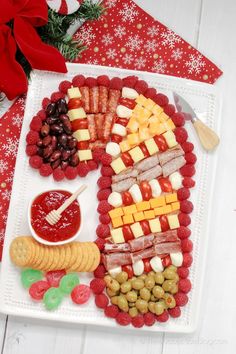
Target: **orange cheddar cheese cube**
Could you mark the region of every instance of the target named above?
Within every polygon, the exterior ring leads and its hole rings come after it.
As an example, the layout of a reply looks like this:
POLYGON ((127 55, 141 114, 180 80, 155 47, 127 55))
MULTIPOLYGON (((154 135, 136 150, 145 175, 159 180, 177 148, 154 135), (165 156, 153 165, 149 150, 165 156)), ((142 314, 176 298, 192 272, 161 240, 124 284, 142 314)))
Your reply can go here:
POLYGON ((150 134, 155 135, 159 134, 158 133, 160 123, 158 122, 150 122, 150 124, 149 128, 150 134))
POLYGON ((146 220, 149 220, 155 218, 155 214, 154 210, 146 210, 148 211, 144 211, 144 215, 146 220))
POLYGON ((150 209, 150 205, 149 201, 143 201, 136 204, 136 206, 138 211, 142 211, 150 209))
POLYGON ((173 119, 168 119, 164 124, 165 127, 167 131, 170 130, 174 130, 175 129, 175 125, 172 120, 173 119))
POLYGON ((168 214, 168 213, 172 212, 172 210, 171 205, 166 205, 161 208, 163 208, 163 212, 164 214, 168 214))
POLYGON ((141 94, 135 99, 137 100, 135 100, 138 105, 145 106, 147 99, 146 97, 141 94))
POLYGON ((139 134, 137 133, 131 133, 133 134, 128 134, 127 137, 129 145, 131 145, 131 146, 139 144, 140 140, 139 139, 139 134))
POLYGON ((180 209, 180 202, 175 202, 171 204, 172 210, 172 211, 176 211, 180 209))
POLYGON ((124 152, 128 151, 131 147, 127 140, 122 140, 124 141, 120 142, 119 146, 120 144, 120 147, 121 151, 124 152))
POLYGON ((137 114, 137 121, 141 124, 142 124, 148 120, 148 118, 153 114, 150 111, 145 108, 143 108, 141 112, 140 112, 138 116, 137 114))
POLYGON ((165 204, 165 197, 163 196, 161 196, 156 198, 150 199, 150 204, 151 208, 155 208, 157 207, 164 206, 165 204))
POLYGON ((139 211, 141 212, 134 213, 133 216, 135 221, 138 222, 136 221, 141 221, 145 219, 145 217, 143 211, 139 211))
POLYGON ((140 141, 142 141, 146 140, 150 138, 149 128, 147 127, 143 127, 145 128, 140 128, 139 131, 139 137, 140 141))
POLYGON ((134 223, 134 219, 132 214, 127 214, 126 216, 126 213, 123 217, 123 223, 124 225, 129 224, 130 224, 134 223))
POLYGON ((152 99, 148 98, 145 103, 144 106, 145 108, 151 111, 155 104, 155 103, 152 99))
POLYGON ((139 124, 136 120, 136 117, 132 116, 129 121, 126 127, 128 131, 132 132, 133 133, 137 132, 138 128, 139 128, 139 124))
POLYGON ((169 119, 169 116, 164 112, 163 112, 159 115, 159 119, 162 121, 165 121, 169 119))
POLYGON ((167 204, 170 203, 172 203, 178 201, 177 194, 178 193, 171 193, 173 194, 169 194, 165 195, 165 199, 167 204))
POLYGON ((152 109, 152 113, 158 116, 163 112, 163 108, 156 104, 155 104, 152 109))
POLYGON ((163 123, 161 123, 157 126, 156 133, 158 135, 162 134, 167 131, 166 130, 166 129, 163 123))
POLYGON ((133 214, 137 212, 137 209, 135 204, 132 204, 132 205, 124 207, 123 206, 123 211, 125 215, 133 214))
POLYGON ((119 217, 113 218, 112 221, 112 226, 115 228, 119 227, 123 225, 123 221, 120 215, 119 217))
POLYGON ((116 208, 109 211, 109 215, 111 219, 113 219, 124 215, 123 209, 120 207, 121 208, 116 208))
POLYGON ((155 217, 156 216, 164 215, 164 207, 157 207, 159 208, 154 208, 155 217))

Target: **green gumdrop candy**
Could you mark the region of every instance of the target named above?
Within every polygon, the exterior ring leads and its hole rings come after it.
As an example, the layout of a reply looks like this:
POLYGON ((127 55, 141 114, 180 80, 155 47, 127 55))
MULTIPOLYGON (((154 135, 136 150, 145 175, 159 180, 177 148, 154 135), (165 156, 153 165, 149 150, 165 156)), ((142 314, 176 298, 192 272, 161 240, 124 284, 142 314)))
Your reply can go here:
POLYGON ((30 269, 24 269, 21 273, 21 281, 23 285, 23 287, 28 288, 34 283, 42 279, 43 279, 43 272, 39 271, 40 270, 30 269))
POLYGON ((57 308, 61 303, 63 299, 63 295, 59 288, 54 288, 52 287, 47 290, 44 295, 43 300, 44 303, 46 308, 49 310, 53 310, 57 308))
POLYGON ((70 294, 75 287, 77 285, 80 283, 78 274, 76 273, 70 273, 66 275, 61 279, 59 287, 62 292, 66 294, 70 294))

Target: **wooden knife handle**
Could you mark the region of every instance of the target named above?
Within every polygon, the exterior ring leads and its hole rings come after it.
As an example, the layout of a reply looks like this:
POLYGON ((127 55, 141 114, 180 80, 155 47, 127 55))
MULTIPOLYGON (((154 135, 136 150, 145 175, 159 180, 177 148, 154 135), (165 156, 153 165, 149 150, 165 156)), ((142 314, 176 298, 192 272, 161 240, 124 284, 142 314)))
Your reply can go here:
POLYGON ((219 144, 220 140, 217 134, 210 128, 199 119, 197 118, 192 121, 192 122, 196 132, 202 145, 205 150, 210 151, 212 150, 219 144))

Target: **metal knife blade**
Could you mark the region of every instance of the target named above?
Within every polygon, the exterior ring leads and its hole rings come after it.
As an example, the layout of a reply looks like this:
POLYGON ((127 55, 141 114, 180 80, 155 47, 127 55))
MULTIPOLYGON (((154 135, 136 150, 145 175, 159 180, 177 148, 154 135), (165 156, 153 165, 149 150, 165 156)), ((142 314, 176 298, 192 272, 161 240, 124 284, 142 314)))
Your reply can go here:
POLYGON ((186 100, 181 96, 175 92, 173 92, 173 95, 176 107, 178 112, 180 112, 184 114, 186 120, 188 120, 195 121, 197 116, 194 110, 186 100))

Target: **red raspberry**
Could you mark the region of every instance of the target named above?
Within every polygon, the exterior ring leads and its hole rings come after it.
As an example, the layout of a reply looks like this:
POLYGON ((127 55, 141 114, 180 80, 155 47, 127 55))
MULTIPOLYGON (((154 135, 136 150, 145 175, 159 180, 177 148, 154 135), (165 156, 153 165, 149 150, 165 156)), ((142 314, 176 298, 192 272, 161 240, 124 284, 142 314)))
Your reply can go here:
POLYGON ((148 88, 148 84, 143 80, 138 80, 136 84, 135 85, 134 89, 140 94, 144 94, 147 90, 148 88))
POLYGON ((182 253, 183 252, 191 252, 193 248, 193 244, 191 240, 187 239, 183 239, 181 242, 182 253))
POLYGON ((185 188, 180 188, 180 190, 179 188, 177 192, 178 200, 180 201, 188 199, 190 195, 190 193, 189 189, 185 188))
POLYGON ((30 129, 35 131, 38 132, 41 130, 42 125, 42 121, 40 117, 38 116, 34 116, 31 121, 30 125, 30 129))
POLYGON ((105 189, 110 187, 112 182, 111 178, 109 177, 100 177, 97 182, 97 186, 98 185, 100 189, 105 189))
POLYGON ((138 328, 140 328, 144 326, 144 318, 142 314, 139 314, 131 319, 131 324, 132 322, 133 327, 138 328))
POLYGON ((183 213, 190 214, 193 210, 193 205, 191 201, 185 200, 183 201, 181 201, 180 204, 180 209, 183 213))
POLYGON ((103 251, 104 250, 104 246, 106 242, 104 239, 99 238, 95 240, 95 242, 100 251, 103 251))
POLYGON ((181 311, 180 307, 177 306, 168 310, 170 316, 174 318, 176 318, 180 317, 181 313, 181 311))
POLYGON ((31 156, 29 160, 29 163, 31 167, 35 169, 39 169, 42 165, 43 161, 41 157, 37 155, 33 155, 35 156, 31 156))
POLYGON ((124 326, 126 326, 130 324, 131 322, 131 316, 127 313, 123 312, 119 312, 116 317, 116 321, 119 325, 124 326))
POLYGON ((169 102, 168 97, 163 94, 159 93, 155 96, 154 100, 156 103, 162 107, 166 106, 168 103, 169 102))
POLYGON ((164 112, 170 117, 172 117, 174 115, 175 111, 175 106, 171 104, 167 104, 164 108, 164 112))
POLYGON ((183 239, 184 239, 188 238, 191 234, 191 230, 184 226, 180 226, 177 230, 178 237, 182 240, 183 239))
POLYGON ((191 188, 195 186, 195 181, 190 177, 184 177, 184 179, 182 181, 183 186, 187 188, 191 188))
POLYGON ((109 188, 105 189, 103 189, 98 191, 97 195, 97 199, 100 201, 105 200, 107 200, 109 196, 111 193, 111 189, 109 188))
POLYGON ((61 92, 54 92, 53 94, 52 92, 51 99, 52 102, 56 102, 60 99, 65 97, 65 95, 61 92))
POLYGON ((146 92, 145 91, 145 96, 148 98, 153 99, 155 97, 156 93, 156 89, 152 88, 148 88, 146 92))
POLYGON ((176 302, 176 306, 185 306, 188 302, 188 297, 185 293, 181 292, 178 292, 178 293, 174 295, 175 300, 176 302))
POLYGON ((89 167, 90 171, 95 170, 98 168, 98 164, 93 160, 89 160, 87 163, 88 167, 89 167))
POLYGON ((94 272, 94 276, 97 278, 101 278, 103 279, 106 274, 106 270, 104 266, 104 265, 101 264, 99 265, 98 266, 94 272))
POLYGON ((42 109, 43 110, 39 110, 37 114, 37 115, 43 122, 46 118, 46 114, 44 110, 42 109))
POLYGON ((98 205, 97 210, 99 214, 107 214, 112 208, 112 206, 105 200, 101 200, 103 201, 100 201, 98 205))
POLYGON ((190 267, 193 261, 192 255, 189 253, 183 253, 183 261, 182 266, 187 267, 187 268, 190 267))
POLYGON ((39 139, 39 133, 35 131, 31 130, 30 130, 27 135, 26 138, 26 140, 27 144, 32 145, 37 143, 39 139))
POLYGON ((104 279, 94 278, 96 279, 93 279, 90 283, 90 288, 94 294, 101 294, 105 288, 106 287, 106 283, 105 283, 104 279))
POLYGON ((97 80, 95 78, 91 77, 87 77, 85 80, 85 86, 88 86, 90 88, 97 86, 97 80))
POLYGON ((68 89, 71 88, 72 84, 70 81, 66 80, 65 80, 61 82, 59 86, 59 91, 63 93, 63 94, 67 94, 68 89))
POLYGON ((190 281, 187 277, 186 279, 180 279, 178 283, 178 287, 179 291, 182 291, 183 293, 187 293, 191 290, 192 286, 190 281))
POLYGON ((110 227, 107 225, 103 224, 99 224, 96 229, 96 232, 97 236, 104 239, 108 237, 109 235, 110 237, 110 227))
POLYGON ((123 78, 123 83, 124 87, 126 87, 133 88, 137 82, 138 81, 138 77, 134 76, 130 76, 123 78))
POLYGON ((188 138, 188 134, 185 128, 181 127, 177 127, 174 132, 175 134, 176 139, 178 143, 182 144, 182 143, 186 142, 187 138, 188 138))
POLYGON ((36 155, 38 151, 38 147, 35 145, 27 145, 26 147, 26 151, 25 149, 27 155, 30 156, 36 155))
POLYGON ((78 87, 84 86, 85 82, 85 77, 82 75, 76 75, 72 80, 72 82, 73 86, 78 87))
POLYGON ((178 112, 178 114, 176 111, 176 114, 175 112, 171 118, 175 125, 175 126, 180 127, 184 125, 185 123, 185 118, 183 114, 183 113, 178 112))
POLYGON ((194 145, 190 142, 187 141, 183 143, 182 146, 182 147, 185 152, 185 153, 192 152, 194 148, 194 145))
POLYGON ((94 149, 92 155, 93 153, 93 159, 94 161, 99 163, 100 161, 100 159, 103 153, 104 153, 104 149, 99 148, 95 148, 97 149, 94 149))
POLYGON ((161 322, 165 322, 169 319, 169 315, 167 311, 165 310, 161 315, 157 315, 156 318, 157 321, 161 322))
POLYGON ((143 317, 144 317, 144 322, 146 326, 152 326, 155 322, 156 319, 154 314, 150 312, 146 312, 148 313, 145 313, 143 317))
POLYGON ((181 266, 183 267, 178 267, 177 270, 177 272, 180 278, 187 278, 189 274, 189 269, 185 267, 181 266))
POLYGON ((105 294, 97 294, 95 297, 95 303, 97 307, 102 308, 103 308, 103 309, 107 307, 108 303, 109 303, 108 298, 105 294))
POLYGON ((41 166, 39 171, 41 176, 46 177, 50 175, 51 175, 52 171, 53 171, 50 165, 51 164, 42 164, 42 166, 41 166))
POLYGON ((78 174, 77 168, 76 167, 68 166, 67 167, 65 170, 65 177, 70 180, 72 180, 76 178, 78 174))
POLYGON ((189 177, 192 177, 195 173, 196 171, 194 165, 190 164, 188 164, 184 165, 181 169, 180 167, 180 173, 183 175, 181 176, 187 177, 185 176, 189 177))
POLYGON ((90 170, 89 167, 86 162, 80 162, 77 167, 77 172, 80 177, 84 177, 88 175, 86 174, 88 174, 90 170))
POLYGON ((115 305, 110 305, 106 307, 104 311, 105 316, 109 317, 110 318, 116 318, 119 312, 119 308, 115 305))
POLYGON ((64 179, 65 175, 64 171, 59 167, 54 170, 53 171, 53 177, 55 181, 60 181, 64 179))
POLYGON ((195 164, 195 163, 197 160, 197 158, 195 154, 191 152, 185 154, 185 159, 188 164, 195 164))
POLYGON ((100 160, 103 166, 110 166, 110 164, 112 161, 112 156, 110 154, 106 153, 104 153, 103 155, 102 153, 100 160))
POLYGON ((110 87, 111 89, 120 90, 122 89, 123 85, 122 79, 117 77, 115 77, 111 79, 110 83, 110 87))
POLYGON ((110 83, 110 80, 108 76, 106 75, 100 75, 102 76, 98 76, 97 79, 97 84, 103 86, 109 87, 110 83))
POLYGON ((109 214, 101 214, 99 217, 99 221, 103 224, 109 224, 111 222, 111 218, 110 218, 109 214))
POLYGON ((50 99, 46 97, 46 99, 45 97, 42 101, 42 105, 43 109, 46 109, 49 103, 50 104, 51 103, 50 99))
POLYGON ((179 222, 181 226, 189 226, 187 225, 191 224, 191 219, 189 215, 188 214, 180 213, 178 215, 179 222))
POLYGON ((109 166, 102 166, 101 169, 101 175, 106 177, 110 177, 110 176, 114 175, 114 173, 113 169, 109 166))

